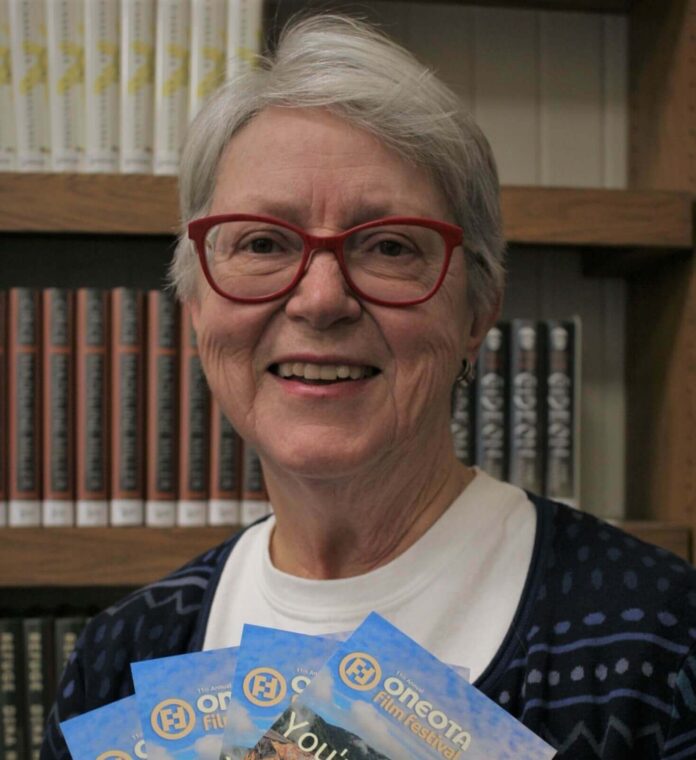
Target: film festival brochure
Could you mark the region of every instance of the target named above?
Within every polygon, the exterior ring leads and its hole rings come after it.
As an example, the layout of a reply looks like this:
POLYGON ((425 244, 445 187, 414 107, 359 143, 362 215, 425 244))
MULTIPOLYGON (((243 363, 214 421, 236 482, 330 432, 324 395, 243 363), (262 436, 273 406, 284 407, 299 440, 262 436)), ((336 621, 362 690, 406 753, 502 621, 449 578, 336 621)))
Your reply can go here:
POLYGON ((65 739, 73 760, 93 760, 97 759, 110 760, 139 760, 147 757, 134 696, 130 696, 65 721, 60 724, 65 739))
POLYGON ((555 756, 555 750, 460 676, 376 613, 371 613, 345 642, 341 643, 305 689, 285 710, 251 752, 243 756, 245 760, 300 759, 331 760, 469 760, 546 760, 555 756))
POLYGON ((131 663, 138 713, 149 760, 217 760, 220 756, 224 726, 238 654, 238 646, 190 653, 131 663))

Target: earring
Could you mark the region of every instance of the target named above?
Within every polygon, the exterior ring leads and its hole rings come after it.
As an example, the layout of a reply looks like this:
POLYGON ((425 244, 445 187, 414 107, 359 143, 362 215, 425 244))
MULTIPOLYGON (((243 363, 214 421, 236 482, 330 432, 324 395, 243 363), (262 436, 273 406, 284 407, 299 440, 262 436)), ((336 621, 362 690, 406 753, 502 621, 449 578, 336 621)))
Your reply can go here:
POLYGON ((472 382, 475 377, 475 368, 468 358, 463 358, 461 368, 456 378, 457 383, 465 386, 472 382))

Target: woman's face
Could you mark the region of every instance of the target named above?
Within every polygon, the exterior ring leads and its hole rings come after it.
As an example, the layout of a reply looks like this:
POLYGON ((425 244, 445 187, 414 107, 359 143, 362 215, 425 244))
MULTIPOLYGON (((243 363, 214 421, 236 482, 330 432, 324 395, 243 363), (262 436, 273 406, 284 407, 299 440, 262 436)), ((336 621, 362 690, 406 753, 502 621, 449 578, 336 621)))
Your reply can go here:
MULTIPOLYGON (((464 253, 457 247, 441 290, 430 300, 414 307, 392 308, 361 302, 347 287, 332 252, 316 252, 303 279, 292 293, 274 302, 250 305, 231 302, 212 291, 199 272, 198 297, 191 305, 202 361, 211 389, 237 430, 275 467, 300 475, 318 478, 355 475, 365 468, 427 446, 449 445, 450 390, 464 357, 474 355, 481 337, 468 304, 464 253), (319 383, 297 377, 285 378, 278 375, 279 364, 290 364, 312 378, 341 365, 362 378, 319 383)), ((222 158, 210 214, 247 213, 268 215, 287 220, 317 235, 331 235, 362 222, 392 214, 450 220, 446 201, 422 169, 412 166, 370 134, 323 110, 268 108, 233 137, 222 158)))

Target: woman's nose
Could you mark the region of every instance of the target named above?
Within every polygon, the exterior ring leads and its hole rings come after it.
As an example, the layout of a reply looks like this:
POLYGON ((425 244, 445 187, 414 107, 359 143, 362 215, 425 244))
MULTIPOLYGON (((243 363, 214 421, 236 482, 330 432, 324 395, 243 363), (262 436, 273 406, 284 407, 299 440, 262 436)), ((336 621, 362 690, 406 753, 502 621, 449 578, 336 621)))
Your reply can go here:
POLYGON ((353 321, 359 317, 362 310, 361 304, 346 282, 335 254, 328 250, 318 250, 313 252, 302 278, 286 303, 286 312, 290 317, 305 320, 317 329, 325 329, 340 321, 353 321))

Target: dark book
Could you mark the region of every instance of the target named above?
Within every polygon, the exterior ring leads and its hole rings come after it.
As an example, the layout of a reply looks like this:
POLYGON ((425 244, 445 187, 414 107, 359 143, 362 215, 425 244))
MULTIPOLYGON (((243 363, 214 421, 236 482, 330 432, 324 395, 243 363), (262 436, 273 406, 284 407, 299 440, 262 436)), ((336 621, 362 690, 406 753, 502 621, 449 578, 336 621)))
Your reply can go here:
POLYGON ((240 523, 241 481, 241 440, 234 428, 222 411, 218 403, 212 398, 211 403, 210 486, 208 523, 212 525, 236 525, 240 523))
POLYGON ((27 754, 25 750, 25 721, 23 634, 21 618, 0 618, 0 757, 4 760, 24 760, 27 754))
POLYGON ((451 430, 455 453, 459 461, 467 465, 473 465, 475 458, 474 444, 475 440, 475 422, 474 413, 476 380, 474 379, 465 385, 457 382, 453 388, 452 397, 451 430))
POLYGON ((74 428, 73 405, 74 401, 73 328, 74 313, 72 292, 62 288, 50 288, 42 292, 42 340, 41 357, 43 422, 42 427, 42 525, 47 526, 70 526, 74 524, 74 428))
POLYGON ((53 637, 54 653, 54 682, 57 686, 67 663, 74 650, 78 638, 86 623, 88 618, 85 616, 64 616, 55 618, 54 623, 53 637))
POLYGON ((268 513, 270 509, 263 474, 261 462, 257 452, 252 446, 244 443, 242 447, 242 483, 241 524, 245 526, 251 524, 268 513))
POLYGON ((92 288, 79 288, 76 293, 76 453, 76 525, 81 526, 104 526, 108 524, 108 468, 109 458, 108 413, 109 385, 108 360, 108 291, 92 288))
MULTIPOLYGON (((8 496, 7 471, 7 453, 8 443, 6 435, 7 429, 7 397, 4 389, 0 394, 0 527, 7 526, 7 500, 8 496)), ((7 376, 7 292, 0 290, 0 382, 6 384, 7 376)))
POLYGON ((542 392, 543 379, 541 366, 542 348, 541 332, 537 322, 527 319, 513 319, 510 324, 509 393, 509 453, 508 480, 519 487, 538 494, 543 492, 543 415, 542 392))
POLYGON ((180 328, 179 422, 180 426, 179 477, 177 512, 177 524, 181 526, 206 525, 209 491, 210 400, 210 393, 198 353, 196 335, 192 325, 190 311, 184 306, 181 313, 180 328))
POLYGON ((155 527, 172 527, 176 521, 178 429, 178 308, 174 299, 165 292, 153 290, 147 293, 147 322, 146 375, 147 399, 145 424, 147 441, 146 476, 146 501, 145 524, 155 527))
POLYGON ((39 292, 33 289, 16 287, 9 290, 8 338, 8 417, 9 525, 22 527, 40 525, 41 519, 40 430, 40 305, 39 292))
POLYGON ((499 323, 490 330, 482 343, 477 363, 477 374, 475 398, 475 416, 476 420, 475 439, 475 463, 492 476, 502 480, 506 479, 508 470, 507 461, 508 452, 507 437, 508 415, 507 411, 508 351, 508 331, 506 323, 499 323))
POLYGON ((111 407, 110 411, 111 455, 109 523, 116 526, 142 525, 144 521, 144 368, 143 364, 144 342, 144 322, 143 293, 137 289, 121 287, 111 291, 110 378, 111 407))
POLYGON ((546 461, 545 484, 545 496, 559 500, 574 506, 579 505, 579 475, 578 471, 579 449, 579 408, 580 324, 578 320, 563 321, 547 321, 546 326, 546 382, 545 397, 546 419, 545 455, 546 461))
POLYGON ((52 702, 55 689, 52 634, 53 630, 53 620, 49 617, 33 617, 23 619, 24 685, 25 710, 26 720, 25 731, 27 760, 38 760, 47 718, 52 702))

